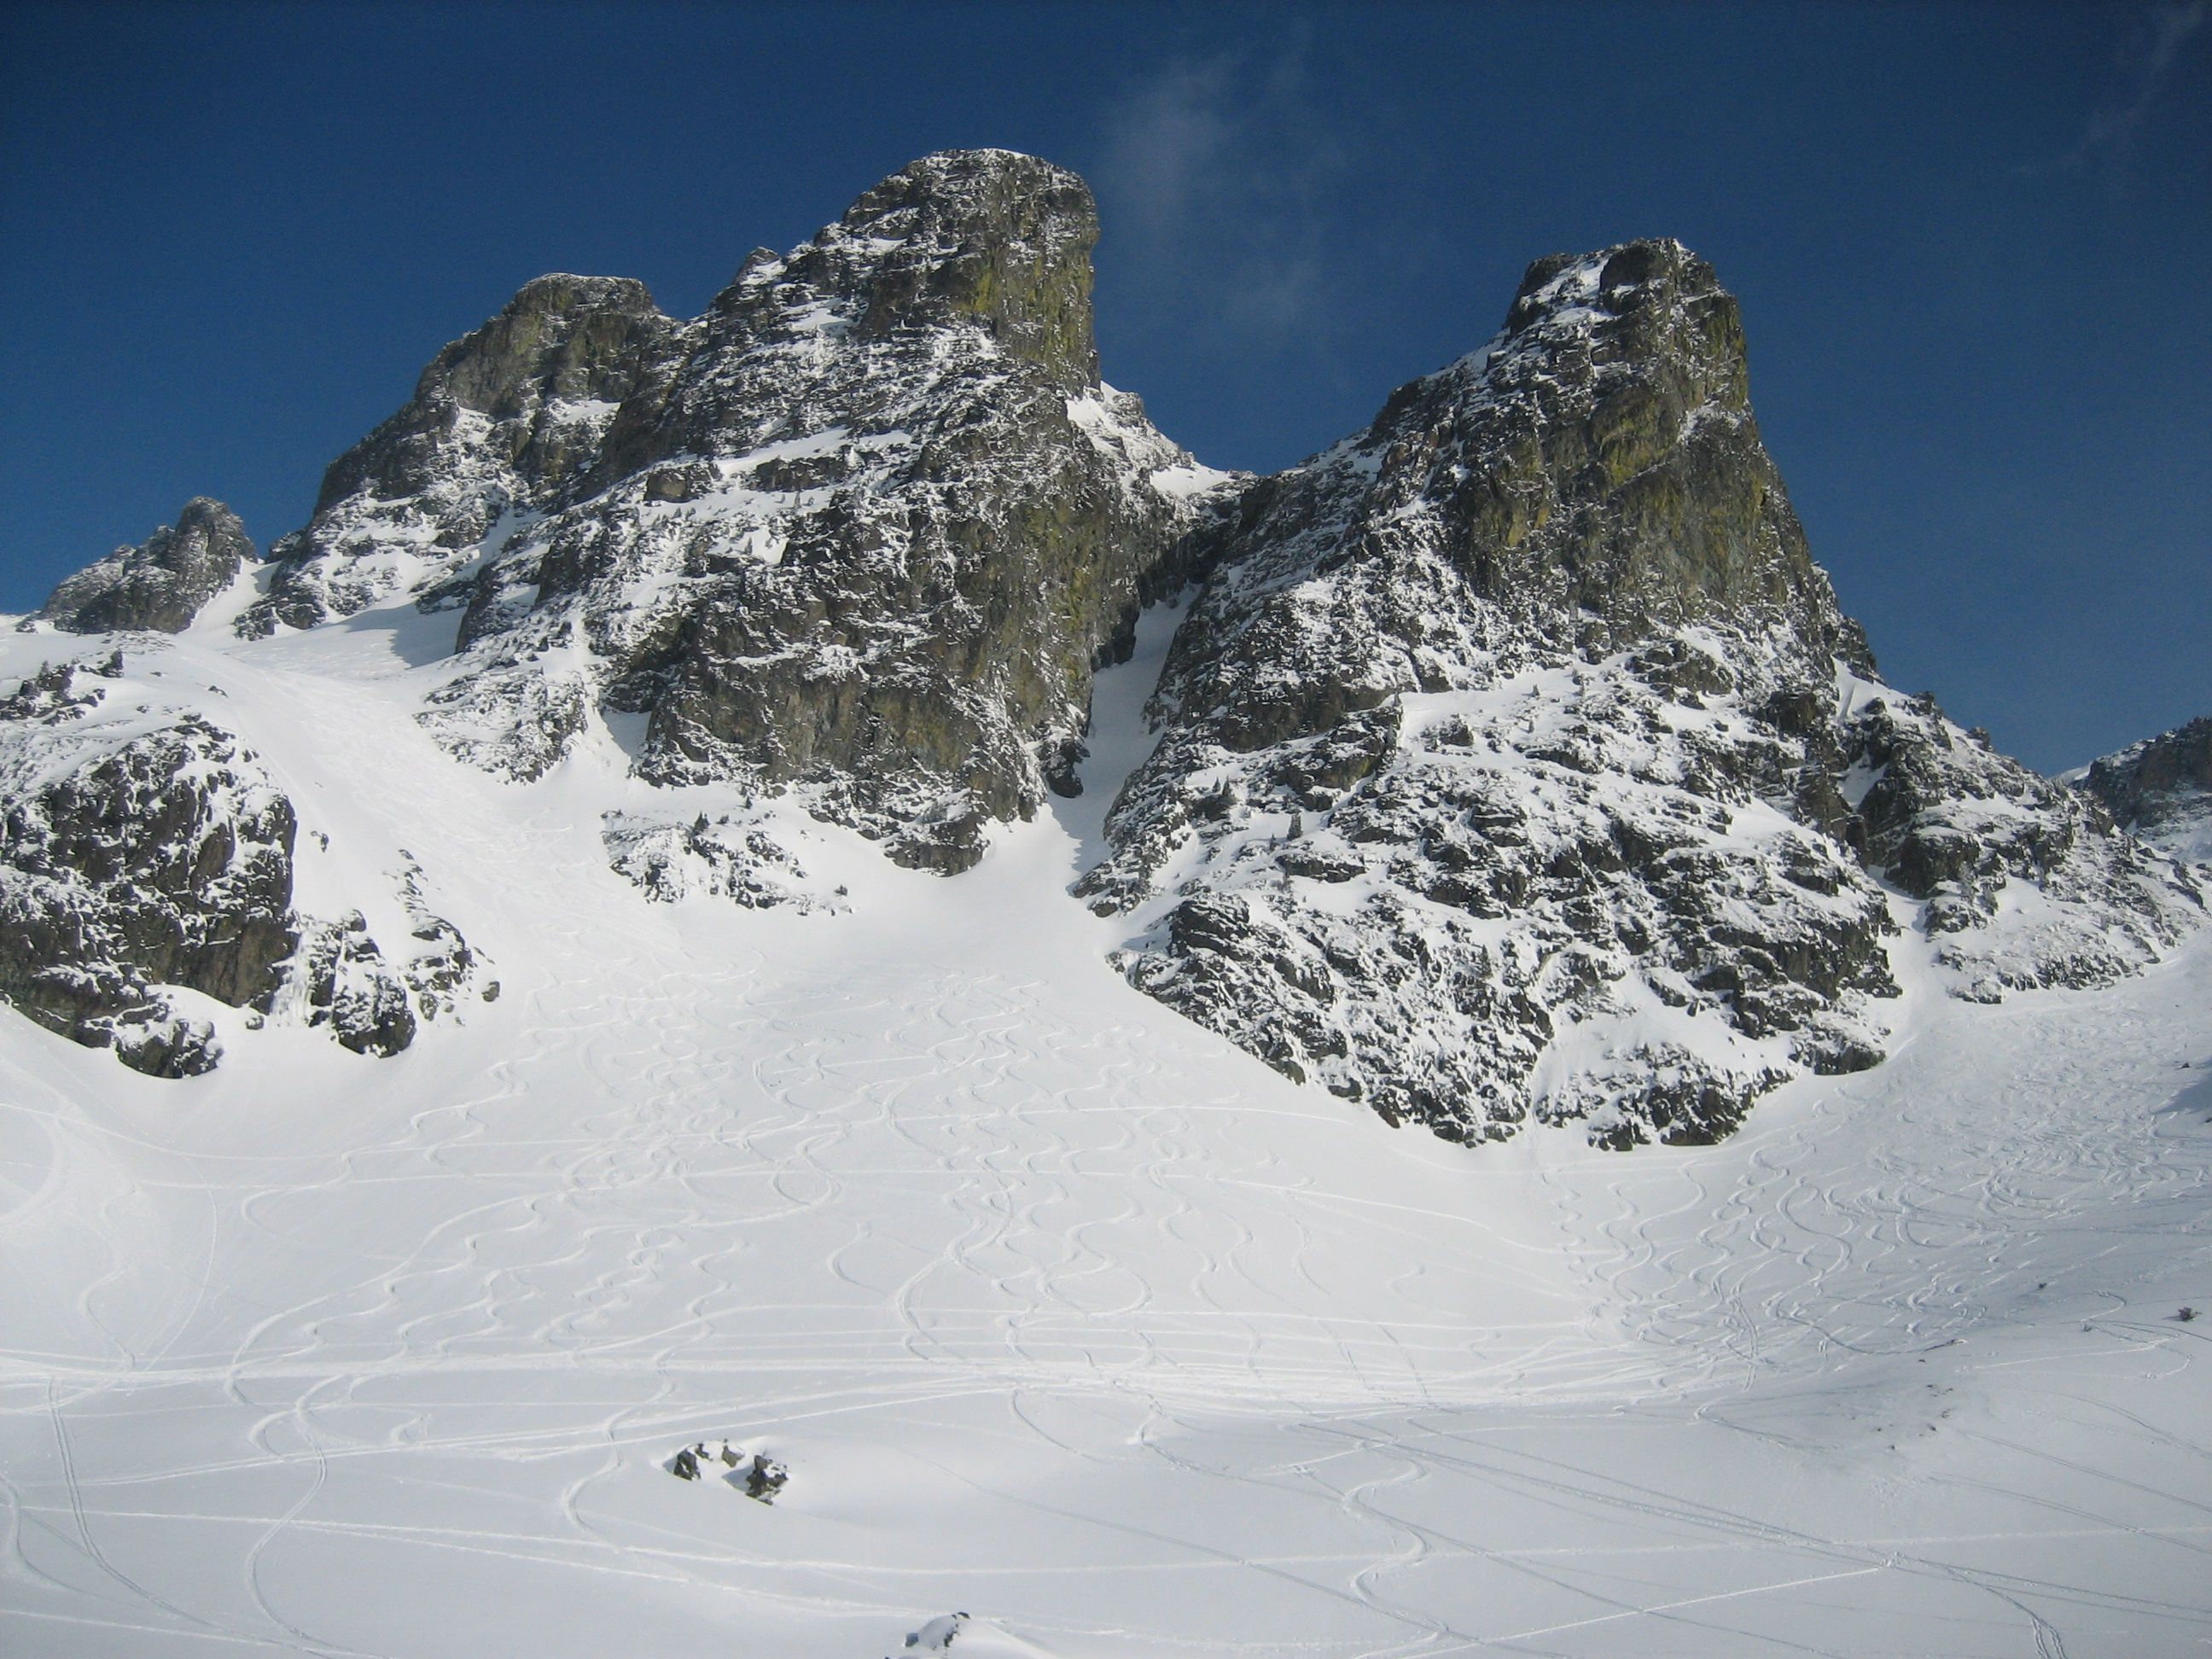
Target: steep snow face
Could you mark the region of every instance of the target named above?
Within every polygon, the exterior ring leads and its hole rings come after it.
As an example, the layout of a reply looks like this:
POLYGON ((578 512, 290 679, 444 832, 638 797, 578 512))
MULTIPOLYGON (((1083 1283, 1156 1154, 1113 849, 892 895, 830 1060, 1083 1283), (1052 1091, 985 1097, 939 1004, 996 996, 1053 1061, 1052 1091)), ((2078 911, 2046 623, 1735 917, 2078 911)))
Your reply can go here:
POLYGON ((2178 861, 2198 866, 2212 866, 2212 717, 2206 717, 2098 759, 2081 774, 2076 787, 2104 805, 2120 825, 2178 861))
POLYGON ((2116 841, 2067 796, 1972 741, 1924 703, 1897 708, 1806 545, 1750 413, 1736 303, 1680 244, 1653 241, 1533 265, 1500 334, 1486 349, 1393 395, 1372 427, 1295 471, 1257 483, 1203 546, 1206 575, 1153 699, 1160 744, 1115 806, 1109 855, 1077 887, 1103 912, 1133 912, 1141 931, 1120 958, 1133 982, 1297 1076, 1454 1139, 1503 1137, 1529 1119, 1580 1120, 1602 1145, 1712 1139, 1784 1076, 1863 1068, 1886 1051, 1885 874, 1923 907, 1905 919, 1947 934, 1964 991, 2096 981, 2148 962, 2203 915, 2187 878, 2116 841))
POLYGON ((120 629, 177 633, 190 626, 208 602, 233 585, 241 568, 258 556, 240 520, 222 502, 198 496, 185 504, 173 526, 163 526, 139 547, 124 547, 60 583, 45 605, 22 625, 29 629, 42 622, 64 631, 91 635, 120 629))

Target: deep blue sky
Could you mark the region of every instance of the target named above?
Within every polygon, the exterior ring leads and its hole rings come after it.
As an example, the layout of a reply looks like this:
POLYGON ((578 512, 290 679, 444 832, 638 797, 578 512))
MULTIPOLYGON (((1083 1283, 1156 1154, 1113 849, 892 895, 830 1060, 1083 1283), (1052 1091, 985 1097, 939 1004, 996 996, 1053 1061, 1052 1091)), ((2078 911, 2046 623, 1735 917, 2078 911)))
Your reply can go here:
POLYGON ((1037 152, 1083 172, 1102 200, 1097 331, 1108 379, 1144 395, 1162 428, 1216 465, 1275 469, 1364 424, 1393 386, 1470 349, 1493 331, 1530 258, 1672 234, 1711 258, 1745 304, 1759 417, 1814 544, 1891 677, 2052 769, 2212 710, 2212 25, 2207 4, 2002 5, 1127 5, 9 7, 0 18, 0 304, 8 320, 0 427, 0 609, 29 609, 61 575, 165 521, 194 493, 228 500, 264 544, 304 519, 325 464, 406 398, 422 363, 545 270, 640 276, 672 313, 695 313, 755 244, 793 245, 884 173, 933 149, 988 143, 1037 152))

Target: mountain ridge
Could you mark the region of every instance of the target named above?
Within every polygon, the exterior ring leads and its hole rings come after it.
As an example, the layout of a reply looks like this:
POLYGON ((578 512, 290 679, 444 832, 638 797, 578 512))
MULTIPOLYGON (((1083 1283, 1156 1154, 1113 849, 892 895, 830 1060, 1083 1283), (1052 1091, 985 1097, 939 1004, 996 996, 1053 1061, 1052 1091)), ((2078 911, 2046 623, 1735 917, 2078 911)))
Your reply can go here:
MULTIPOLYGON (((1266 479, 1203 468, 1100 377, 1088 309, 1096 206, 1075 174, 1007 150, 942 152, 898 171, 789 253, 756 250, 699 318, 670 319, 633 280, 545 276, 430 362, 409 402, 328 469, 313 516, 250 573, 215 556, 181 592, 245 654, 404 608, 416 635, 453 630, 412 667, 416 721, 448 756, 512 787, 540 785, 593 744, 641 785, 601 811, 605 860, 652 901, 836 914, 847 902, 810 870, 808 821, 860 832, 898 863, 957 876, 1010 823, 1081 787, 1093 676, 1128 654, 1143 606, 1179 594, 1188 605, 1147 712, 1157 741, 1117 796, 1076 896, 1130 929, 1113 959, 1132 984, 1283 1071, 1455 1140, 1503 1139, 1531 1121, 1577 1122, 1601 1146, 1715 1139, 1787 1077, 1863 1069, 1888 1054, 1897 942, 1922 939, 1960 997, 2106 982, 2160 959, 2203 919, 2195 878, 2114 828, 2100 805, 2036 776, 1889 686, 1811 554, 1751 411, 1741 312, 1705 261, 1663 239, 1534 261, 1487 345, 1394 392, 1361 433, 1266 479)), ((218 993, 269 1017, 327 1022, 348 1048, 396 1053, 478 981, 474 953, 451 924, 384 894, 385 935, 294 908, 281 882, 263 896, 284 950, 218 993)), ((163 1000, 160 953, 130 957, 113 927, 46 946, 40 971, 110 986, 65 1025, 159 1070, 216 1058, 163 1000)), ((102 867, 46 868, 27 828, 0 853, 27 921, 98 908, 102 867)), ((33 629, 103 619, 88 595, 182 581, 151 542, 66 582, 33 629)), ((99 727, 90 657, 8 732, 50 757, 99 727)), ((239 784, 252 761, 232 744, 202 769, 239 784)), ((380 882, 415 884, 392 848, 380 882)))

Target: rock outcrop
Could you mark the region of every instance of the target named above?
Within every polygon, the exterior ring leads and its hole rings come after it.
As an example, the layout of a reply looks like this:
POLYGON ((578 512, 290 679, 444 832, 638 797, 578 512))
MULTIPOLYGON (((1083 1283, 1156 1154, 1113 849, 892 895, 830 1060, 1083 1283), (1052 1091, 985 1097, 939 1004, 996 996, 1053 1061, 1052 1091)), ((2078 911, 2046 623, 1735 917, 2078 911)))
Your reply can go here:
POLYGON ((297 823, 294 805, 240 738, 129 674, 120 651, 100 661, 55 661, 17 684, 0 705, 0 997, 40 1024, 89 1047, 112 1047, 126 1066, 156 1077, 192 1076, 214 1067, 223 1053, 212 1021, 179 1002, 185 990, 256 1016, 327 1028, 340 1044, 362 1054, 391 1054, 408 1046, 421 1020, 453 1015, 478 964, 457 930, 423 905, 414 866, 400 872, 394 896, 411 929, 404 951, 387 959, 358 914, 331 922, 292 908, 297 823))
POLYGON ((265 596, 242 613, 235 627, 243 637, 261 637, 282 625, 303 629, 403 592, 434 595, 440 583, 499 545, 559 499, 563 489, 593 464, 614 412, 652 370, 674 324, 659 312, 643 285, 633 280, 551 275, 530 282, 495 319, 441 352, 422 374, 412 399, 326 470, 312 520, 270 549, 276 568, 265 596))
POLYGON ((63 631, 84 634, 131 629, 176 633, 189 628, 208 601, 230 586, 241 568, 258 556, 237 516, 219 501, 197 496, 183 507, 173 526, 163 526, 138 548, 125 547, 65 580, 27 623, 47 622, 63 631))
POLYGON ((1885 1054, 1892 887, 1919 901, 1912 920, 1944 934, 1966 994, 2109 976, 2149 959, 2197 915, 2195 894, 2051 787, 1881 684, 1864 641, 1814 563, 1751 413, 1739 309, 1707 265, 1673 242, 1643 242, 1533 265, 1498 336, 1482 350, 1394 394, 1369 428, 1290 472, 1256 483, 1193 554, 1204 575, 1151 707, 1162 738, 1110 813, 1110 855, 1077 885, 1101 914, 1132 913, 1142 932, 1120 959, 1133 983, 1297 1076, 1454 1139, 1500 1139, 1528 1120, 1581 1121, 1602 1145, 1711 1140, 1786 1076, 1862 1068, 1885 1054))
POLYGON ((58 663, 18 687, 0 706, 0 927, 9 943, 0 959, 0 994, 38 1023, 88 1046, 112 1046, 125 1063, 155 1076, 187 1076, 210 1069, 222 1053, 210 1022, 179 1012, 163 987, 185 987, 234 1006, 263 1004, 275 993, 293 942, 288 924, 295 819, 292 807, 234 736, 197 717, 138 720, 110 707, 105 680, 120 678, 120 656, 99 665, 58 663))
POLYGON ((2212 717, 2206 717, 2098 759, 2080 775, 2076 787, 2101 804, 2118 824, 2172 858, 2194 866, 2212 866, 2212 717))

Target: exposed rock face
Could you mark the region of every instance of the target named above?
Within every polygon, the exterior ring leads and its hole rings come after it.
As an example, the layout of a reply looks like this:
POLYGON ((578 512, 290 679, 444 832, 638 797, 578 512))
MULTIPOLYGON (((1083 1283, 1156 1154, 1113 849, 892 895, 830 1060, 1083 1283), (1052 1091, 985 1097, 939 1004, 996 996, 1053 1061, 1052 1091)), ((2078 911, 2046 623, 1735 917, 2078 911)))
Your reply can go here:
POLYGON ((1877 874, 1923 900, 1974 994, 2127 971, 2188 923, 2195 899, 2026 770, 1981 750, 1926 706, 1892 708, 1863 640, 1812 560, 1749 410, 1738 309, 1705 264, 1673 242, 1644 242, 1532 266, 1499 336, 1485 349, 1395 394, 1370 428, 1296 470, 1256 483, 1200 548, 1206 574, 1152 705, 1163 737, 1110 815, 1111 855, 1077 886, 1101 912, 1135 911, 1146 931, 1121 960, 1133 982, 1297 1076, 1454 1139, 1500 1139, 1528 1118, 1582 1121, 1601 1144, 1706 1141, 1731 1129, 1759 1094, 1792 1073, 1857 1069, 1884 1054, 1890 906, 1877 874), (2034 890, 2036 920, 1991 944, 1990 925, 2007 884, 2034 890))
POLYGON ((57 662, 18 684, 0 708, 0 997, 42 1025, 91 1047, 112 1047, 125 1064, 159 1078, 195 1075, 216 1066, 222 1052, 211 1022, 181 1010, 173 992, 181 987, 228 1006, 329 1027, 338 1042, 359 1053, 392 1054, 408 1045, 421 1018, 450 1014, 477 964, 457 930, 422 906, 411 870, 403 874, 398 897, 414 926, 410 951, 388 965, 358 915, 332 924, 293 910, 295 809, 238 737, 191 711, 157 704, 150 685, 128 682, 119 652, 98 664, 57 662))
POLYGON ((1088 311, 1095 210, 1079 179, 1032 158, 981 150, 927 157, 863 196, 842 219, 785 257, 757 251, 706 314, 671 335, 661 365, 614 417, 585 496, 513 539, 474 584, 458 672, 426 718, 444 743, 467 759, 526 779, 544 771, 595 710, 646 714, 635 770, 658 783, 732 782, 756 793, 803 789, 817 813, 884 838, 894 859, 951 872, 975 860, 988 823, 1033 813, 1048 787, 1071 787, 1095 667, 1125 652, 1140 599, 1174 581, 1174 548, 1218 479, 1149 427, 1139 403, 1098 381, 1088 311))
POLYGON ((445 348, 422 373, 412 400, 327 469, 311 522, 270 548, 277 568, 266 596, 242 614, 236 627, 243 637, 264 636, 279 624, 304 629, 400 592, 427 592, 540 514, 594 460, 614 412, 655 364, 673 323, 659 313, 642 284, 633 280, 554 275, 534 279, 483 327, 445 348))
POLYGON ((0 957, 0 994, 36 1021, 88 1046, 113 1046, 126 1065, 156 1076, 188 1076, 212 1067, 222 1052, 209 1023, 179 1015, 158 986, 185 986, 235 1006, 264 1002, 276 991, 292 941, 288 922, 295 820, 292 808, 233 735, 194 717, 156 723, 106 712, 101 671, 62 663, 21 685, 0 711, 0 925, 9 942, 0 957))
POLYGON ((2212 866, 2212 717, 2206 717, 2099 759, 2081 777, 2078 787, 2101 803, 2119 824, 2174 859, 2193 865, 2212 866))
POLYGON ((1864 821, 1865 861, 1893 887, 1922 903, 1918 925, 1941 944, 1938 958, 1960 972, 1954 994, 1978 1000, 1999 1001, 2006 990, 2093 986, 2140 970, 2204 920, 2203 893, 2190 874, 2115 828, 2099 805, 1990 749, 1985 735, 1966 732, 1942 717, 1929 696, 1904 697, 1883 687, 1859 687, 1838 730, 1839 788, 1864 821))
POLYGON ((64 631, 84 634, 130 629, 177 633, 190 626, 207 601, 229 586, 241 567, 258 556, 238 518, 219 501, 197 496, 183 507, 173 526, 162 526, 142 546, 123 548, 62 582, 33 620, 49 622, 64 631))
POLYGON ((549 276, 430 365, 412 402, 331 469, 313 522, 273 550, 283 568, 240 630, 308 625, 404 591, 427 609, 464 605, 455 672, 424 719, 457 756, 522 780, 539 776, 599 715, 645 714, 635 768, 656 783, 727 782, 754 794, 800 790, 817 813, 880 837, 900 861, 952 872, 975 860, 988 823, 1032 814, 1048 788, 1073 784, 1094 668, 1125 651, 1140 602, 1180 580, 1175 548, 1222 482, 1151 428, 1139 402, 1100 382, 1090 324, 1091 197, 1076 176, 1032 158, 989 149, 928 156, 867 191, 841 220, 784 257, 757 250, 703 317, 679 325, 661 316, 636 283, 549 276))

